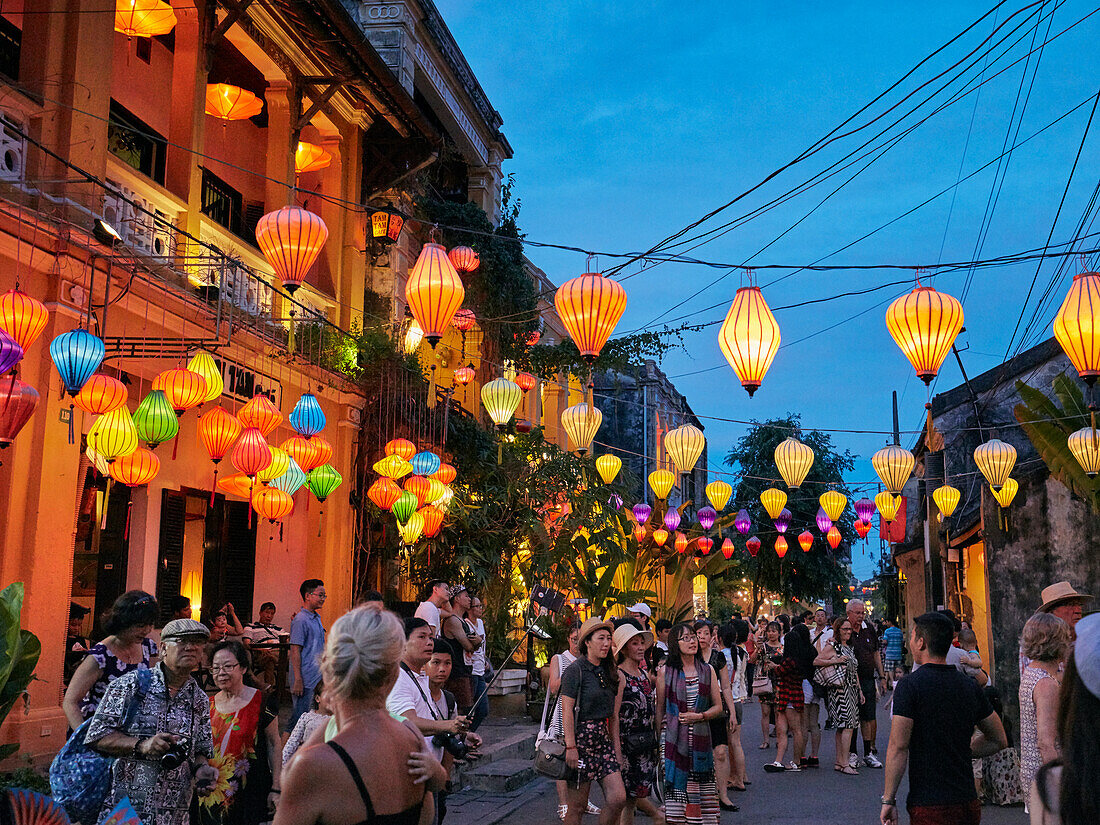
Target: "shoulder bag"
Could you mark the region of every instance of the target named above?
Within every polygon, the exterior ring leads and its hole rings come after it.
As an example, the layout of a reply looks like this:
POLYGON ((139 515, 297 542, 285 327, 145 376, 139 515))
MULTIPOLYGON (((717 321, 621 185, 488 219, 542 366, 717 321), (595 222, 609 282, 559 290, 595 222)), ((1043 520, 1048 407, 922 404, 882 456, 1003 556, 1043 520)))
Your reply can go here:
MULTIPOLYGON (((621 733, 620 740, 624 756, 633 757, 641 756, 652 752, 657 749, 659 742, 655 731, 651 726, 627 733, 621 733)), ((621 667, 620 672, 625 674, 621 667)))
POLYGON ((752 685, 753 695, 762 694, 770 694, 775 692, 775 688, 771 676, 765 672, 764 665, 770 655, 769 647, 765 644, 756 649, 762 653, 758 658, 757 667, 752 685))
MULTIPOLYGON (((564 740, 551 735, 548 728, 548 716, 552 717, 552 713, 548 714, 548 709, 555 707, 561 692, 555 694, 547 694, 535 750, 534 768, 539 774, 555 780, 569 780, 575 772, 566 761, 566 749, 564 740)), ((574 718, 575 730, 584 678, 581 679, 574 708, 574 718)), ((559 676, 564 674, 564 668, 559 676)))
MULTIPOLYGON (((821 666, 815 668, 814 674, 812 679, 813 683, 822 688, 829 689, 844 687, 847 664, 843 663, 821 666)), ((832 647, 839 653, 835 645, 832 647)))

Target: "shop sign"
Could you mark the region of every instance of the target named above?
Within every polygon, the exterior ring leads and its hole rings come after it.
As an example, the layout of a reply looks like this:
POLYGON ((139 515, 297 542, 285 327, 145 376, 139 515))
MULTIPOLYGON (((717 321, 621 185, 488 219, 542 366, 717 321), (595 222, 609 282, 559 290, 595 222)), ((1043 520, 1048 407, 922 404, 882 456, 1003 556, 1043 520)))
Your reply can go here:
POLYGON ((224 383, 223 395, 245 402, 251 400, 256 394, 266 395, 281 411, 283 390, 281 383, 278 379, 220 356, 215 356, 215 360, 221 371, 224 383))

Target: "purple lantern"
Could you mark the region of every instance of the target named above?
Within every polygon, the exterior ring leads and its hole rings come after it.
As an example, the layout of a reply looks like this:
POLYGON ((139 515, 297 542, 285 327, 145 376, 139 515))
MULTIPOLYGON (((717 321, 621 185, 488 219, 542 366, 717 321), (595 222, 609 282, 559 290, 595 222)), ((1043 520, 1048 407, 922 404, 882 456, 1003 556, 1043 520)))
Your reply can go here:
POLYGON ((746 509, 741 509, 738 513, 735 519, 734 525, 737 531, 743 535, 746 535, 751 529, 751 519, 749 514, 746 509))
POLYGON ((816 518, 816 523, 819 529, 822 534, 827 534, 833 523, 823 509, 824 508, 819 508, 816 518))
POLYGON ((784 508, 775 520, 774 525, 779 533, 785 533, 789 526, 792 518, 792 513, 786 508, 784 508))
POLYGON ((664 524, 667 530, 673 532, 677 530, 682 520, 680 512, 676 509, 669 509, 664 516, 664 524))
POLYGON ((24 356, 24 350, 15 339, 2 330, 0 330, 0 374, 6 373, 16 365, 24 356))
POLYGON ((639 525, 644 525, 648 520, 652 512, 652 508, 647 504, 643 502, 635 505, 632 509, 635 519, 639 525))
POLYGON ((705 506, 697 512, 697 518, 700 525, 705 531, 709 531, 713 526, 717 516, 717 512, 709 506, 705 506))
POLYGON ((623 499, 617 494, 612 494, 608 501, 608 504, 617 510, 621 509, 623 505, 623 499))
POLYGON ((869 523, 876 510, 876 506, 873 500, 864 497, 854 503, 854 508, 859 519, 864 522, 869 523))

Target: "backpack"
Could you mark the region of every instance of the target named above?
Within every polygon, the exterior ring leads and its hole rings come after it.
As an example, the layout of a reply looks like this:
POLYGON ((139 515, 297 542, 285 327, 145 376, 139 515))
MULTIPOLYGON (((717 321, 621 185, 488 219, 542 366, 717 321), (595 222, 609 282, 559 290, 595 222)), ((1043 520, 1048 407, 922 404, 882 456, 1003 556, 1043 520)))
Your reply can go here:
MULTIPOLYGON (((94 825, 111 787, 112 769, 116 759, 100 753, 84 742, 91 723, 90 717, 75 730, 51 764, 49 771, 49 780, 54 801, 64 807, 72 822, 84 825, 94 825)), ((121 728, 129 727, 150 689, 152 674, 148 668, 136 671, 137 692, 127 709, 121 728)))

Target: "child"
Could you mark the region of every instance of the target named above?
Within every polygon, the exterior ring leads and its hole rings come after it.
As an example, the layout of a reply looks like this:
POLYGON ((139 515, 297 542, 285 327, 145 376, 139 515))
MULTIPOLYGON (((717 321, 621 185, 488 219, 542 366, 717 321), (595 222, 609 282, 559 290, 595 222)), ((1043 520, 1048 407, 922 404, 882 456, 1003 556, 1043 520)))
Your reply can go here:
POLYGON ((971 628, 963 628, 959 634, 959 645, 967 656, 962 659, 959 666, 964 673, 976 679, 984 672, 984 666, 978 649, 976 635, 971 628))
MULTIPOLYGON (((433 706, 433 715, 438 719, 453 719, 457 717, 457 705, 454 696, 443 688, 451 674, 453 662, 454 650, 450 641, 437 637, 434 641, 433 653, 424 670, 428 680, 430 701, 433 706)), ((432 738, 433 749, 449 775, 454 759, 453 754, 435 744, 438 736, 432 738)), ((436 793, 436 825, 442 825, 446 812, 446 798, 449 792, 445 790, 436 793)), ((466 743, 472 751, 482 744, 480 738, 476 733, 469 732, 464 735, 466 743)))
POLYGON ((328 722, 332 714, 332 710, 325 700, 323 692, 324 685, 322 681, 314 689, 313 709, 305 713, 300 717, 283 748, 282 761, 285 766, 293 754, 308 740, 315 730, 328 722))

